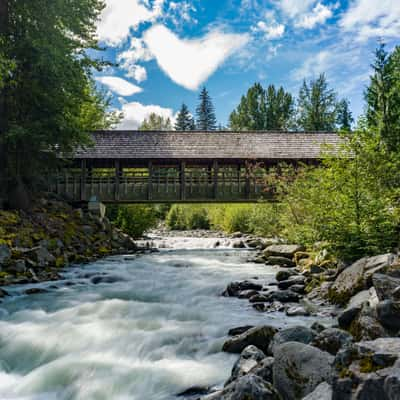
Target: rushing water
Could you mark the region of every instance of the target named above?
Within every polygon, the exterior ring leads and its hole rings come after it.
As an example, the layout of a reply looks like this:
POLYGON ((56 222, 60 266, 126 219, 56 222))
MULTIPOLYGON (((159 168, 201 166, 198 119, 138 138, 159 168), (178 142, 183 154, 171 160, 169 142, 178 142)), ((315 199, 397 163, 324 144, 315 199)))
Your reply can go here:
POLYGON ((250 252, 227 249, 212 249, 216 239, 177 239, 163 243, 161 247, 173 246, 157 253, 141 256, 112 257, 89 265, 68 269, 63 281, 37 285, 49 292, 27 296, 22 293, 28 286, 7 288, 13 294, 0 305, 0 399, 49 400, 159 400, 174 399, 176 394, 190 387, 219 385, 227 378, 236 357, 220 351, 228 330, 233 327, 250 324, 273 324, 277 326, 312 323, 310 318, 286 318, 282 313, 264 314, 253 310, 247 301, 218 296, 230 281, 258 276, 260 281, 272 280, 275 269, 246 262, 250 252), (97 277, 106 277, 107 282, 94 283, 97 277))

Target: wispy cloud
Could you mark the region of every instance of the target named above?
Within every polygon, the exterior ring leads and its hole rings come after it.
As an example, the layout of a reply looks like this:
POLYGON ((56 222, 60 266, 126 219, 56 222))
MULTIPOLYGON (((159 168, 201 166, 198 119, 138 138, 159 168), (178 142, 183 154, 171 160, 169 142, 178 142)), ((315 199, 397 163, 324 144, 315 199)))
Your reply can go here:
POLYGON ((107 87, 113 92, 120 96, 131 96, 138 93, 142 92, 141 88, 121 78, 112 76, 105 76, 101 77, 97 77, 96 80, 107 87))
POLYGON ((312 29, 316 26, 320 24, 324 24, 327 20, 333 16, 333 13, 331 8, 320 3, 318 3, 312 10, 312 11, 301 16, 295 24, 296 27, 307 29, 312 29))
POLYGON ((181 39, 166 27, 162 25, 157 25, 152 27, 144 34, 143 38, 150 51, 154 56, 161 69, 176 83, 190 90, 195 90, 204 82, 208 79, 227 58, 246 44, 249 40, 248 34, 240 34, 226 33, 217 29, 212 31, 201 38, 197 39, 181 39))

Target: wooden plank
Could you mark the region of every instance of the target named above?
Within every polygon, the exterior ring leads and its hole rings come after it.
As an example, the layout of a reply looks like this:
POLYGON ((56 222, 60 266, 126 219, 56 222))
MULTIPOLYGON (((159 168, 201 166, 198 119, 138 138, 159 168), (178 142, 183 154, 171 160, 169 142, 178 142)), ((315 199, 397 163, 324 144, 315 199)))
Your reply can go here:
POLYGON ((186 199, 186 164, 183 160, 180 164, 180 200, 183 201, 186 199))

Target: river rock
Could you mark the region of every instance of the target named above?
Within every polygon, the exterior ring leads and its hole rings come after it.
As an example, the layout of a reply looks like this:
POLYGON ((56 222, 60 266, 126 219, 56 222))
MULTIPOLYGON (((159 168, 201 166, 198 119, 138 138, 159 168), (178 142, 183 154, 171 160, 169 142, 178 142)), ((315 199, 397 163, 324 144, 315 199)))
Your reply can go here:
POLYGON ((276 274, 275 278, 278 282, 288 280, 290 277, 298 275, 298 274, 295 270, 291 269, 280 269, 276 274))
POLYGON ((296 266, 296 264, 290 259, 285 257, 279 256, 270 256, 266 258, 265 263, 267 265, 277 265, 282 267, 291 268, 296 266))
POLYGON ((288 279, 289 280, 280 281, 278 284, 278 288, 282 290, 285 290, 289 288, 294 285, 300 285, 304 284, 305 280, 305 277, 301 275, 297 275, 299 276, 293 276, 288 279))
POLYGON ((245 348, 241 353, 239 358, 234 365, 232 369, 231 376, 225 384, 225 386, 229 384, 236 379, 249 373, 254 367, 258 365, 258 363, 266 357, 264 353, 256 347, 252 345, 245 348))
POLYGON ((271 384, 265 381, 261 378, 253 374, 247 374, 231 383, 222 390, 216 393, 203 397, 202 400, 282 400, 278 393, 271 384))
POLYGON ((330 382, 334 357, 328 353, 306 344, 295 342, 288 342, 277 347, 273 369, 273 376, 274 386, 285 400, 298 400, 313 392, 319 384, 325 381, 330 382))
POLYGON ((311 344, 311 345, 316 347, 333 355, 336 355, 339 350, 345 346, 349 345, 353 342, 353 338, 351 334, 343 330, 335 328, 328 328, 319 333, 314 339, 311 344))
POLYGON ((256 327, 248 330, 242 334, 231 338, 226 341, 223 345, 222 350, 229 353, 241 353, 247 346, 252 345, 256 346, 259 349, 264 352, 267 352, 270 342, 277 331, 277 329, 271 326, 265 325, 266 326, 256 327))
POLYGON ((276 301, 282 303, 287 303, 291 302, 295 303, 300 301, 301 297, 299 294, 294 292, 290 290, 279 290, 273 292, 268 295, 269 301, 274 302, 272 301, 276 301))
POLYGON ((246 248, 246 245, 243 240, 236 240, 232 242, 232 248, 237 249, 241 249, 246 248))
POLYGON ((250 373, 251 373, 260 377, 264 380, 271 383, 273 382, 273 368, 274 358, 272 357, 266 357, 261 361, 254 367, 251 369, 250 373))
POLYGON ((269 300, 268 296, 258 293, 249 298, 249 302, 252 303, 264 303, 269 301, 269 300))
POLYGON ((244 281, 238 282, 234 282, 230 283, 226 289, 222 294, 223 296, 228 297, 237 297, 240 292, 248 290, 253 290, 258 291, 262 290, 262 285, 260 284, 246 280, 244 281))
POLYGON ((246 332, 247 331, 252 328, 254 328, 254 326, 252 325, 247 325, 245 326, 244 326, 233 328, 228 331, 228 335, 231 336, 236 336, 246 332))
POLYGON ((7 263, 8 263, 11 258, 11 250, 9 246, 5 244, 1 244, 0 247, 0 270, 2 266, 3 265, 7 263))
POLYGON ((259 292, 255 290, 243 290, 245 291, 240 291, 237 296, 240 299, 248 299, 255 295, 259 294, 259 292))
POLYGON ((285 312, 288 317, 301 316, 309 316, 310 314, 308 310, 306 310, 303 306, 297 305, 299 306, 294 306, 287 308, 285 312))
POLYGON ((23 273, 27 271, 27 268, 25 260, 21 259, 20 260, 16 260, 16 261, 11 263, 7 268, 8 271, 18 274, 19 273, 23 273))
POLYGON ((39 247, 34 250, 33 253, 34 259, 37 263, 37 266, 41 267, 45 267, 49 265, 50 264, 54 264, 55 262, 55 257, 49 252, 47 248, 39 246, 39 247))
POLYGON ((289 287, 291 291, 301 295, 305 294, 305 290, 306 286, 303 284, 295 284, 289 287))
POLYGON ((384 391, 388 399, 389 400, 396 400, 400 399, 400 366, 392 369, 389 373, 385 379, 384 384, 384 391))
POLYGON ((368 287, 372 286, 372 281, 371 279, 374 274, 379 273, 383 273, 392 265, 398 260, 398 255, 391 253, 380 255, 368 257, 364 268, 364 279, 368 287))
POLYGON ((386 275, 382 274, 374 274, 372 278, 373 285, 376 291, 378 297, 380 301, 390 299, 394 299, 393 293, 400 285, 400 279, 386 275))
POLYGON ((318 385, 314 391, 302 399, 304 400, 332 400, 332 386, 326 382, 322 382, 322 383, 318 385))
POLYGON ((282 245, 276 244, 278 245, 272 245, 267 247, 264 251, 264 255, 265 257, 274 256, 284 257, 286 258, 293 259, 295 253, 304 250, 304 247, 299 245, 288 245, 280 244, 282 245))
POLYGON ((378 320, 383 326, 391 331, 398 331, 400 328, 400 302, 398 301, 386 300, 379 303, 376 308, 378 320))
POLYGON ((272 339, 268 349, 268 354, 274 355, 279 346, 285 343, 290 342, 297 342, 305 344, 311 343, 314 339, 316 335, 314 331, 307 327, 303 326, 297 326, 293 327, 287 328, 276 333, 272 339))

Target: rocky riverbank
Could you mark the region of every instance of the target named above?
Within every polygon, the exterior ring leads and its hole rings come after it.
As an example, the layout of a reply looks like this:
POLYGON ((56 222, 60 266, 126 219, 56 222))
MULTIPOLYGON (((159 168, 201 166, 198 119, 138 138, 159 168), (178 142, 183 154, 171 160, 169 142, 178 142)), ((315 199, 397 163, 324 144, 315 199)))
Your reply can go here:
POLYGON ((259 252, 253 261, 277 266, 276 281, 265 287, 256 279, 230 283, 222 295, 248 300, 259 312, 284 311, 288 317, 295 315, 324 315, 328 313, 336 318, 334 326, 326 326, 316 323, 309 327, 300 326, 279 330, 272 326, 245 326, 232 329, 229 333, 232 337, 223 344, 223 351, 240 354, 224 387, 201 397, 204 400, 400 400, 400 266, 397 254, 386 254, 373 257, 366 257, 350 265, 339 263, 319 245, 309 253, 299 245, 273 244, 268 240, 242 237, 241 241, 245 246, 257 248, 259 252))
POLYGON ((8 211, 0 210, 0 286, 13 284, 30 283, 60 279, 59 271, 70 264, 86 263, 109 255, 121 253, 134 252, 138 250, 136 243, 127 235, 113 227, 106 217, 102 218, 92 214, 80 208, 74 208, 61 201, 40 199, 29 212, 21 211, 8 211))

